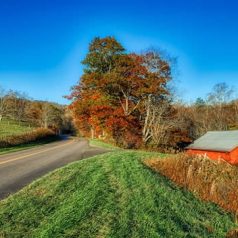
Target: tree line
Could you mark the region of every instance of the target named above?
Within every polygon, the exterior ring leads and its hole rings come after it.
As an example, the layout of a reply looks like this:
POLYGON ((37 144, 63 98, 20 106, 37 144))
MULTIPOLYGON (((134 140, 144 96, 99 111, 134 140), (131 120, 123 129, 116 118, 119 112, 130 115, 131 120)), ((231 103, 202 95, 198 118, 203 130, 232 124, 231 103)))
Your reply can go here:
POLYGON ((45 101, 39 101, 30 99, 26 94, 17 91, 9 90, 7 91, 0 87, 0 123, 4 120, 12 120, 20 123, 24 123, 34 127, 49 128, 57 132, 61 130, 72 130, 72 123, 70 114, 66 106, 60 105, 56 103, 53 103, 45 101))
POLYGON ((234 94, 234 88, 230 87, 225 83, 219 83, 214 86, 212 90, 205 99, 199 97, 193 104, 189 105, 184 104, 176 105, 178 111, 178 115, 179 119, 182 123, 188 132, 189 137, 194 140, 209 131, 238 130, 238 101, 234 94))
POLYGON ((74 122, 80 134, 87 137, 105 139, 125 148, 154 148, 162 150, 181 149, 198 137, 209 130, 227 130, 237 128, 238 118, 238 102, 230 99, 233 92, 226 84, 222 83, 215 86, 213 90, 205 100, 200 98, 194 103, 189 105, 175 102, 173 92, 170 87, 170 83, 173 78, 172 75, 173 66, 170 58, 159 51, 152 49, 139 54, 132 53, 128 53, 120 43, 113 37, 107 37, 103 38, 95 37, 89 45, 88 53, 82 63, 84 67, 84 72, 79 81, 72 89, 71 93, 67 98, 71 100, 70 109, 74 118, 74 122))

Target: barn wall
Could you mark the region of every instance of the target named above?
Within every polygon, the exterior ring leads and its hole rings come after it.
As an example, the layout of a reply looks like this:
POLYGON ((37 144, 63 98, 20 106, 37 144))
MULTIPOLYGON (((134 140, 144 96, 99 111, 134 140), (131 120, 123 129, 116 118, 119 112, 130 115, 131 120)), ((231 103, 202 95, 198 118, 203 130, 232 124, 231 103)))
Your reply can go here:
POLYGON ((238 164, 238 148, 237 148, 232 151, 231 152, 231 164, 238 164))
MULTIPOLYGON (((230 163, 232 163, 231 154, 228 152, 222 152, 210 151, 189 149, 188 151, 187 149, 187 153, 189 154, 198 155, 205 155, 206 153, 206 157, 207 156, 211 159, 216 160, 221 159, 221 158, 229 162, 230 163)), ((238 149, 236 152, 238 156, 238 149)))

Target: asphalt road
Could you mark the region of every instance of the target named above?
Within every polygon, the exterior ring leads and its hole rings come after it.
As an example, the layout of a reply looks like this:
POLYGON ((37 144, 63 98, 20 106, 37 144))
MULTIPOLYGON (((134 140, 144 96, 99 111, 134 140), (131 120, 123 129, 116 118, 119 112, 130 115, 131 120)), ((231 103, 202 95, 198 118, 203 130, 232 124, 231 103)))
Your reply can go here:
POLYGON ((87 158, 94 155, 104 153, 108 151, 103 149, 94 147, 90 147, 87 140, 81 139, 77 139, 69 138, 64 140, 52 143, 42 146, 22 151, 0 156, 0 199, 6 198, 9 195, 16 192, 26 185, 30 183, 34 180, 55 169, 63 166, 71 162, 87 158))

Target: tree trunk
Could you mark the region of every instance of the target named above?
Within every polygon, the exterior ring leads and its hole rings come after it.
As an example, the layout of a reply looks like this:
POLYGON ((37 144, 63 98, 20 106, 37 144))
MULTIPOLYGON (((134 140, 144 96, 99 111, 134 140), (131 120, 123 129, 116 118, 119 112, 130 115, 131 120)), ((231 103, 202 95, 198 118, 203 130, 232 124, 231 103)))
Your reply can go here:
POLYGON ((91 139, 94 139, 95 137, 95 131, 92 127, 91 129, 91 139))

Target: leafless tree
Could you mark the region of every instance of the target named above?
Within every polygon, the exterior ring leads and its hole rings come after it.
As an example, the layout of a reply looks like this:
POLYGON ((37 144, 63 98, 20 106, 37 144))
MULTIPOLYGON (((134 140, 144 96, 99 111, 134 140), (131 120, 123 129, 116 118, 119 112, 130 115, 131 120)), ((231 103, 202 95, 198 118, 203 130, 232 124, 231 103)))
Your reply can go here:
POLYGON ((21 121, 25 119, 25 111, 28 100, 26 95, 22 93, 15 91, 14 91, 11 90, 7 92, 4 97, 5 107, 5 116, 14 120, 16 120, 21 121))
POLYGON ((212 125, 212 129, 217 130, 227 130, 228 128, 227 118, 226 109, 226 105, 231 99, 234 92, 232 88, 231 88, 225 83, 218 83, 213 87, 213 91, 212 92, 208 94, 208 98, 207 101, 210 106, 210 113, 213 115, 211 116, 213 127, 212 125))
POLYGON ((60 128, 63 124, 64 110, 63 108, 54 104, 46 102, 42 103, 41 121, 41 125, 46 128, 47 128, 51 127, 56 129, 60 128))
POLYGON ((233 102, 234 114, 234 122, 237 126, 238 124, 238 100, 234 100, 233 102))
POLYGON ((6 94, 5 90, 0 87, 0 122, 1 122, 5 114, 6 110, 6 100, 5 96, 6 94))
POLYGON ((167 100, 154 101, 152 96, 149 96, 148 99, 145 104, 146 110, 146 114, 144 122, 143 133, 143 140, 146 145, 149 141, 154 145, 166 144, 166 143, 169 138, 169 132, 174 126, 174 122, 172 116, 171 118, 170 109, 170 105, 167 100))

